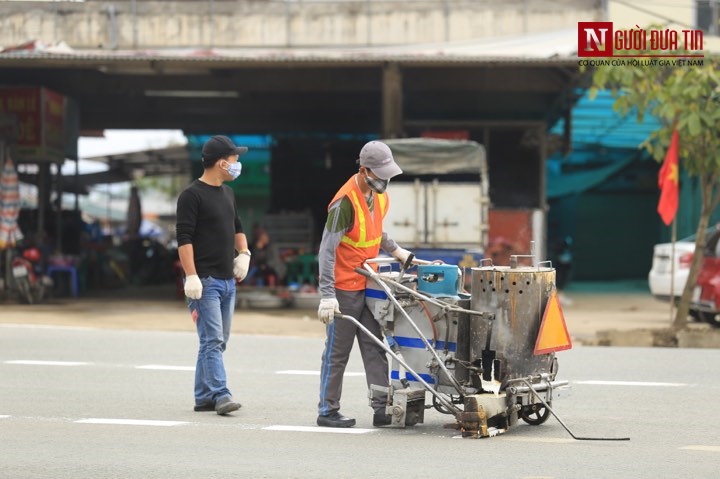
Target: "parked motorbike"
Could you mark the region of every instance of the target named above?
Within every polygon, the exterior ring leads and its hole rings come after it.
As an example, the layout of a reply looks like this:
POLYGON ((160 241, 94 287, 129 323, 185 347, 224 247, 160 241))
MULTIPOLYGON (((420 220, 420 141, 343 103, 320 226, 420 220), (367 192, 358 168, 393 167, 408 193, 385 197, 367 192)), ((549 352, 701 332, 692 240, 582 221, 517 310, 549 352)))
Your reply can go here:
POLYGON ((43 275, 36 269, 39 265, 41 260, 41 256, 38 248, 33 247, 22 250, 21 254, 14 257, 11 262, 11 277, 10 288, 15 290, 20 301, 26 304, 35 304, 39 303, 45 298, 46 288, 50 283, 50 279, 43 275))

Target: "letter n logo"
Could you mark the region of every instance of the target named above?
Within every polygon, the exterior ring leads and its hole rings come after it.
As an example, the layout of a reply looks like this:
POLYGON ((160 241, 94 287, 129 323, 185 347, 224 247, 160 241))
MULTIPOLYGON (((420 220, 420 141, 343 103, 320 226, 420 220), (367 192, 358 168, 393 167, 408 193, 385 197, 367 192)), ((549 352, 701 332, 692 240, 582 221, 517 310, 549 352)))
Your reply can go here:
POLYGON ((578 57, 613 57, 613 22, 578 22, 578 57))

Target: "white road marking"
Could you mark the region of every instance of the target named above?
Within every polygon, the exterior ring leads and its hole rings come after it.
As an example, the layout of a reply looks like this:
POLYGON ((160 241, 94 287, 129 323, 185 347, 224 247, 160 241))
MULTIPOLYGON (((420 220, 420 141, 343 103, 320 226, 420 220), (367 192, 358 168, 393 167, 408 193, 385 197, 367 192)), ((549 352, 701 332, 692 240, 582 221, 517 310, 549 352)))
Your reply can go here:
MULTIPOLYGON (((505 440, 519 442, 544 443, 568 443, 575 442, 575 440, 567 438, 547 437, 528 437, 508 436, 503 433, 494 436, 497 437, 501 437, 505 440)), ((464 439, 463 435, 454 435, 451 439, 464 439)), ((485 439, 492 439, 492 437, 488 438, 482 438, 485 439)))
MULTIPOLYGON (((285 370, 281 371, 276 371, 276 374, 289 375, 304 375, 319 376, 320 374, 319 370, 285 370)), ((365 376, 365 374, 361 372, 349 372, 345 371, 344 376, 351 377, 356 377, 365 376)))
POLYGON ((195 371, 195 367, 189 366, 181 366, 161 365, 157 365, 152 364, 146 365, 136 366, 136 369, 157 370, 164 370, 185 371, 195 371))
POLYGON ((188 422, 180 421, 143 420, 123 419, 92 418, 91 418, 87 419, 79 420, 73 422, 81 424, 97 424, 120 425, 145 426, 153 426, 168 427, 188 424, 188 422))
POLYGON ((10 415, 0 415, 0 419, 3 419, 11 417, 10 415))
POLYGON ((697 451, 714 452, 720 452, 720 446, 716 446, 694 445, 688 445, 690 446, 686 446, 679 448, 682 450, 693 450, 697 451))
POLYGON ((569 438, 547 437, 516 437, 504 435, 503 434, 502 439, 505 440, 519 442, 545 443, 568 443, 577 442, 573 439, 569 438))
POLYGON ((81 366, 91 364, 86 362, 68 361, 52 361, 30 360, 11 360, 9 361, 5 361, 6 364, 31 365, 52 366, 81 366))
POLYGON ((349 428, 316 427, 308 426, 290 426, 276 425, 274 426, 264 427, 263 430, 292 432, 302 432, 325 433, 348 434, 364 434, 374 432, 376 431, 373 429, 349 428))
POLYGON ((72 330, 89 330, 94 331, 100 329, 95 327, 77 326, 51 325, 33 324, 11 323, 4 323, 0 324, 0 328, 10 328, 33 329, 49 329, 72 330))
POLYGON ((625 381, 606 381, 589 380, 585 381, 571 381, 571 385, 574 384, 597 385, 620 386, 635 386, 658 387, 685 387, 690 385, 683 383, 654 382, 625 381))

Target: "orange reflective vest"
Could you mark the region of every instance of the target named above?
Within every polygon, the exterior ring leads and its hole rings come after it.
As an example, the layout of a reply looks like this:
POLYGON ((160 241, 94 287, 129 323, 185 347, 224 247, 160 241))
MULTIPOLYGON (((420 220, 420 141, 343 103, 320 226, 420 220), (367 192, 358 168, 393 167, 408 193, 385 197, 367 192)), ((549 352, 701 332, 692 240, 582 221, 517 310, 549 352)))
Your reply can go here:
POLYGON ((343 197, 347 197, 353 206, 354 216, 353 225, 351 229, 345 233, 336 251, 335 276, 335 288, 350 291, 364 290, 366 286, 366 277, 355 272, 355 268, 362 267, 363 262, 378 255, 382 238, 382 222, 388 210, 389 204, 387 193, 379 194, 373 192, 374 212, 370 212, 366 201, 353 175, 336 194, 328 207, 343 197))

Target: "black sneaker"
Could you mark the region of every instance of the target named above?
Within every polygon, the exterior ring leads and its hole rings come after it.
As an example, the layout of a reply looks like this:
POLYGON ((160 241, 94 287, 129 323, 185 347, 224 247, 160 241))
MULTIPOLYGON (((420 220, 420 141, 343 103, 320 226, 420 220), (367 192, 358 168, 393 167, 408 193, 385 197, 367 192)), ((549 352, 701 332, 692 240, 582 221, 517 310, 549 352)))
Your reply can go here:
POLYGON ((221 399, 217 401, 214 408, 218 415, 224 415, 237 410, 241 408, 241 404, 234 402, 231 397, 227 396, 227 397, 221 399))
POLYGON ((326 416, 320 415, 317 419, 317 425, 323 427, 346 428, 354 426, 356 423, 355 419, 346 417, 339 413, 339 411, 336 411, 326 416))
POLYGON ((383 412, 376 412, 373 416, 373 426, 377 427, 381 427, 391 425, 392 421, 392 416, 388 415, 383 412))
POLYGON ((199 412, 204 412, 215 411, 215 407, 213 403, 205 403, 207 404, 195 405, 194 407, 194 411, 199 412))

